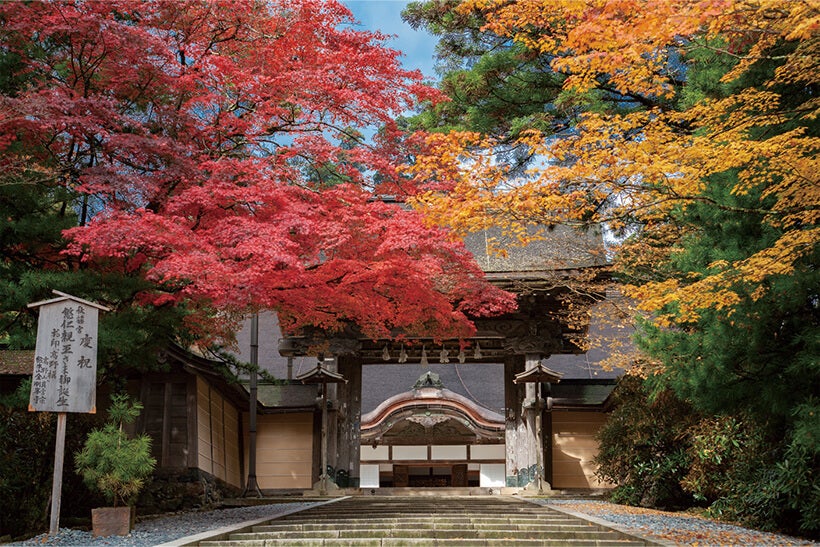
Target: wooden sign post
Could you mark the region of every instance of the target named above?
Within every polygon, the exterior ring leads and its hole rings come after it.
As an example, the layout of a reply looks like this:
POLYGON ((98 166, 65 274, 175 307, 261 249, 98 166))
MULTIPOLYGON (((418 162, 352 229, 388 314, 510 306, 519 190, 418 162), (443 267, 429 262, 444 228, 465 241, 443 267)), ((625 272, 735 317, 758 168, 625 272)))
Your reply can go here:
POLYGON ((39 308, 38 328, 30 396, 29 411, 57 412, 57 424, 49 535, 58 535, 67 412, 96 413, 96 383, 98 316, 99 310, 110 311, 106 307, 57 291, 53 291, 59 297, 49 300, 29 304, 28 308, 39 308))

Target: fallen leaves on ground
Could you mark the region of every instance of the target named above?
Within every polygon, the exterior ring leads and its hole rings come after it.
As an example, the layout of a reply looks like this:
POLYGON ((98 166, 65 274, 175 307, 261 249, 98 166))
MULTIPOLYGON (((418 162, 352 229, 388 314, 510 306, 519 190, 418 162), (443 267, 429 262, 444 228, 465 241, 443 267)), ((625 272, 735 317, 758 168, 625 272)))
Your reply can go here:
POLYGON ((783 535, 747 529, 735 525, 719 522, 689 513, 664 511, 596 501, 560 504, 560 508, 612 521, 612 515, 629 515, 648 518, 645 525, 637 522, 633 525, 618 524, 644 536, 665 540, 676 544, 696 547, 719 546, 812 546, 818 544, 809 540, 783 535), (691 521, 688 526, 679 526, 681 520, 691 521), (676 520, 664 523, 668 519, 676 520))

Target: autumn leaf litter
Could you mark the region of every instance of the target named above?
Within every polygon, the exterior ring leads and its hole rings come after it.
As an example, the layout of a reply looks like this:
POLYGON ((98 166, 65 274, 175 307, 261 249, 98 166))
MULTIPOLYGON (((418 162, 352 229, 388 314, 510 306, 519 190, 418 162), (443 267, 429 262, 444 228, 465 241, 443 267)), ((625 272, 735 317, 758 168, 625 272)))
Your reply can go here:
POLYGON ((622 505, 596 500, 568 500, 542 499, 537 503, 592 516, 610 522, 648 539, 662 540, 677 545, 684 545, 696 547, 719 546, 810 546, 819 544, 806 539, 748 529, 735 525, 723 523, 688 513, 663 511, 622 505))

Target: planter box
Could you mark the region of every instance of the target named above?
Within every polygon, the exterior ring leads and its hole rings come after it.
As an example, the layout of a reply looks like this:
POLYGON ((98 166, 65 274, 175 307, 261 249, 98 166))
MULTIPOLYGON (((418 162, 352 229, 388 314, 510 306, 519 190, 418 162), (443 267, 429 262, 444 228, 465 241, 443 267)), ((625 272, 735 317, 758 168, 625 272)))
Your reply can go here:
POLYGON ((132 507, 126 506, 121 507, 105 507, 92 509, 92 529, 94 537, 102 537, 115 535, 124 536, 129 534, 133 526, 132 515, 132 507))

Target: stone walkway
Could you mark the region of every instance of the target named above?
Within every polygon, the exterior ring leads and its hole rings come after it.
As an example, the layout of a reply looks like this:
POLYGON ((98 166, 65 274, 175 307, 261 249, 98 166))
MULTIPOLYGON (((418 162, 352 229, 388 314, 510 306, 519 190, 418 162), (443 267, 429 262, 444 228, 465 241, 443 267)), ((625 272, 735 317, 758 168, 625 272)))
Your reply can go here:
POLYGON ((352 497, 315 507, 277 519, 265 524, 257 524, 221 537, 197 542, 203 547, 343 546, 372 547, 403 546, 500 546, 519 545, 567 547, 640 547, 659 544, 565 512, 512 497, 490 496, 446 497, 352 497))
MULTIPOLYGON (((573 513, 588 519, 599 519, 607 525, 663 544, 698 547, 737 546, 816 546, 820 544, 794 537, 757 531, 714 521, 689 514, 667 512, 624 506, 596 500, 542 498, 529 501, 549 506, 554 510, 573 513)), ((307 501, 260 500, 261 505, 179 513, 140 519, 131 535, 96 539, 87 531, 63 528, 57 536, 50 537, 44 534, 12 545, 38 545, 132 547, 152 547, 162 544, 170 546, 191 545, 196 534, 202 540, 213 537, 218 530, 222 535, 269 522, 272 518, 307 509, 317 504, 307 501)), ((448 504, 446 499, 437 498, 436 512, 445 511, 448 504)))

